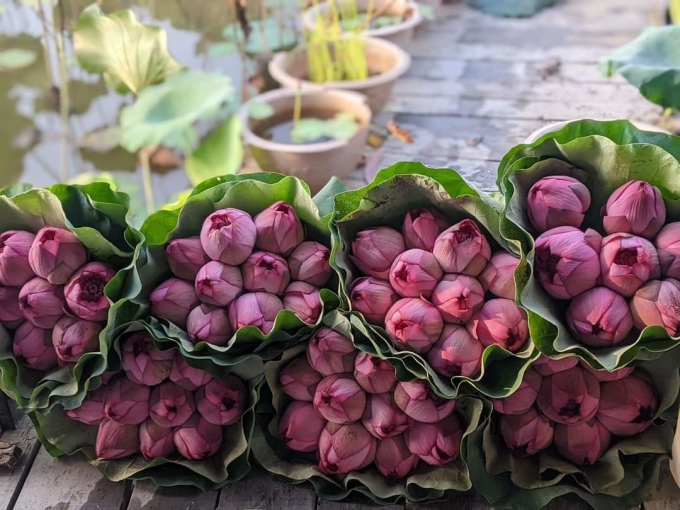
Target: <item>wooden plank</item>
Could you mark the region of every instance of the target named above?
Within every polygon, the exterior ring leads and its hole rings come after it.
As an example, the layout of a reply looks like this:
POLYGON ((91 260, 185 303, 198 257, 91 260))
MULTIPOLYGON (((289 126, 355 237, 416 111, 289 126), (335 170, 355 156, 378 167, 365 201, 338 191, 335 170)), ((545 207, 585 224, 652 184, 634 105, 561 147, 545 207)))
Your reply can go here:
POLYGON ((219 499, 217 510, 277 510, 281 509, 310 510, 316 510, 316 497, 310 486, 306 484, 300 485, 290 485, 276 480, 257 468, 245 478, 236 484, 223 487, 219 499))
POLYGON ((10 399, 5 394, 0 391, 0 431, 5 430, 12 430, 16 428, 15 413, 13 412, 14 406, 10 399))
POLYGON ((662 465, 659 482, 656 489, 650 495, 644 505, 644 510, 677 510, 679 506, 680 496, 680 489, 672 476, 667 462, 662 465))
POLYGON ((372 510, 379 507, 382 510, 404 510, 404 505, 387 505, 378 507, 374 504, 372 504, 365 498, 355 502, 338 502, 324 501, 320 500, 318 503, 317 510, 372 510))
POLYGON ((455 508, 457 510, 492 510, 487 502, 483 497, 473 490, 466 493, 459 494, 449 502, 435 503, 428 503, 417 505, 406 505, 405 510, 451 510, 455 508))
POLYGON ((129 504, 127 510, 212 510, 216 507, 219 495, 219 491, 205 492, 193 487, 159 487, 148 481, 135 482, 129 504))
POLYGON ((0 440, 17 445, 23 452, 17 463, 12 470, 8 471, 0 470, 0 509, 11 509, 19 495, 40 447, 39 443, 28 418, 24 416, 19 422, 16 430, 7 430, 0 433, 0 440))

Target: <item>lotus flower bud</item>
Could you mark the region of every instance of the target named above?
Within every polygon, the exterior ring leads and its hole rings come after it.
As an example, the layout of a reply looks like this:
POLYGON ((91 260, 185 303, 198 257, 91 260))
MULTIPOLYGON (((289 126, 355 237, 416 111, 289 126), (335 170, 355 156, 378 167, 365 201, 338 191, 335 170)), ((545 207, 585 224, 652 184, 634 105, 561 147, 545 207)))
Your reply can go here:
POLYGON ((500 427, 503 438, 507 446, 513 454, 519 457, 525 457, 533 455, 546 448, 552 443, 554 432, 553 426, 549 419, 539 413, 532 407, 526 413, 515 415, 503 415, 500 420, 500 427))
POLYGON ((359 422, 347 425, 341 425, 334 423, 328 423, 321 433, 319 440, 319 467, 321 471, 329 475, 342 475, 366 467, 374 461, 377 447, 377 442, 359 422))
POLYGON ((247 390, 245 385, 242 380, 234 376, 229 375, 220 380, 214 379, 198 389, 195 395, 196 407, 201 416, 210 423, 217 425, 225 426, 234 423, 240 419, 245 409, 248 399, 247 390))
POLYGON ((311 452, 318 450, 318 444, 321 433, 327 423, 310 402, 304 402, 296 401, 289 404, 279 421, 278 430, 279 436, 291 450, 302 452, 311 452))
POLYGON ((371 277, 365 277, 355 280, 352 284, 350 298, 352 309, 357 311, 363 314, 367 321, 373 324, 382 325, 385 321, 385 316, 394 303, 399 300, 399 296, 387 281, 371 277))
POLYGON ((559 227, 541 234, 535 241, 535 264, 541 284, 548 294, 557 299, 570 299, 596 286, 600 273, 600 266, 599 255, 602 239, 598 233, 589 228, 585 233, 573 227, 559 227))
POLYGON ((376 227, 359 232, 352 244, 352 253, 349 257, 359 270, 366 275, 383 280, 387 280, 393 263, 397 256, 405 251, 405 243, 401 234, 392 228, 386 227, 376 227))
POLYGON ((427 352, 438 339, 443 329, 443 322, 440 312, 433 306, 419 298, 405 298, 396 302, 387 313, 385 326, 396 348, 403 350, 409 350, 420 353, 427 352))
POLYGON ((65 416, 73 420, 90 425, 99 425, 104 418, 103 410, 104 404, 108 391, 108 387, 103 386, 87 395, 78 408, 65 410, 62 412, 65 416))
POLYGON ((243 263, 253 251, 257 235, 257 230, 251 216, 246 212, 232 208, 227 208, 215 212, 206 218, 201 229, 200 239, 203 249, 210 259, 234 266, 243 263))
POLYGON ((643 238, 624 233, 611 235, 603 239, 600 257, 602 281, 605 286, 625 296, 630 297, 646 282, 651 279, 660 277, 660 270, 657 252, 652 243, 643 238))
POLYGON ((283 305, 284 309, 294 312, 299 319, 308 324, 315 324, 318 320, 322 311, 322 306, 319 289, 307 283, 306 282, 293 282, 286 288, 283 300, 283 305))
POLYGON ((322 379, 318 384, 315 393, 313 403, 317 410, 326 420, 343 425, 358 421, 363 415, 366 404, 366 394, 350 375, 340 374, 333 374, 322 379))
POLYGON ((166 319, 183 329, 185 328, 187 317, 190 311, 199 304, 199 300, 197 296, 193 285, 187 281, 176 278, 170 278, 158 286, 151 294, 149 300, 150 300, 151 312, 154 316, 166 319))
POLYGON ((82 320, 75 317, 63 316, 57 323, 52 332, 52 341, 58 358, 65 363, 76 363, 84 353, 91 352, 95 352, 99 350, 99 335, 103 328, 101 324, 95 322, 82 320))
POLYGON ((519 258, 506 252, 497 252, 491 258, 489 262, 479 278, 484 290, 489 292, 495 296, 501 298, 509 299, 514 301, 516 292, 514 277, 514 273, 520 262, 519 258))
POLYGON ((332 275, 332 269, 329 262, 330 256, 330 249, 319 243, 311 241, 304 241, 288 256, 288 265, 290 269, 292 280, 303 281, 317 287, 323 287, 330 279, 332 275))
POLYGON ((24 321, 24 317, 19 306, 19 296, 20 288, 0 286, 0 321, 6 328, 15 329, 24 321))
POLYGON ((435 242, 433 254, 444 272, 449 273, 457 273, 472 276, 478 276, 486 266, 491 257, 491 248, 485 236, 473 220, 465 219, 452 226, 439 235, 435 242))
POLYGON ((307 350, 307 360, 312 368, 323 375, 326 376, 338 373, 348 373, 353 371, 356 349, 350 340, 341 334, 327 327, 321 327, 314 334, 310 340, 307 350))
POLYGON ((410 452, 402 435, 385 439, 379 442, 376 453, 375 462, 378 469, 384 477, 397 479, 406 477, 414 471, 419 461, 418 457, 410 452))
POLYGON ((196 410, 193 393, 169 381, 167 381, 155 387, 154 387, 151 393, 149 410, 151 419, 160 426, 165 427, 177 427, 183 424, 196 410))
POLYGON ((235 300, 230 304, 228 309, 229 321, 235 334, 235 332, 242 327, 253 326, 257 328, 265 335, 271 332, 278 313, 283 310, 284 306, 280 299, 272 294, 260 292, 244 294, 235 300))
POLYGON ((25 318, 36 326, 42 328, 53 328, 64 314, 64 302, 63 286, 52 284, 42 278, 36 277, 25 284, 21 289, 19 293, 19 300, 18 305, 25 318))
POLYGON ((75 272, 64 288, 64 295, 68 306, 73 313, 82 319, 94 321, 103 321, 107 319, 110 302, 104 293, 104 288, 115 275, 116 271, 108 265, 100 262, 92 262, 83 266, 75 272))
POLYGON ((104 405, 104 416, 108 419, 127 425, 138 425, 144 422, 149 416, 149 401, 151 392, 149 387, 135 383, 124 377, 119 379, 110 386, 104 405))
POLYGON ((389 279, 391 285, 397 293, 403 297, 420 297, 429 298, 437 285, 443 276, 443 273, 437 261, 432 253, 418 249, 411 249, 397 256, 390 270, 389 279))
POLYGON ((47 329, 38 328, 28 321, 21 324, 15 332, 12 346, 14 355, 20 363, 35 370, 45 372, 55 367, 58 363, 58 359, 52 343, 52 331, 47 329))
POLYGON ((396 405, 391 394, 387 393, 369 395, 367 404, 362 417, 362 424, 372 435, 380 440, 403 434, 409 427, 409 419, 396 405))
POLYGON ((223 437, 223 430, 221 426, 212 424, 202 418, 200 414, 196 413, 179 428, 175 430, 173 438, 176 447, 181 456, 188 459, 199 460, 214 455, 219 449, 222 443, 223 437))
POLYGON ((254 220, 257 230, 257 236, 256 247, 260 250, 278 254, 285 256, 289 255, 298 245, 304 241, 304 228, 293 207, 282 200, 271 205, 256 216, 254 220))
POLYGON ((666 225, 661 229, 656 238, 654 243, 658 253, 662 275, 678 279, 680 276, 680 222, 674 222, 666 225))
POLYGON ((612 193, 602 211, 604 229, 609 234, 624 232, 635 234, 650 239, 654 237, 665 223, 666 215, 666 207, 662 196, 657 188, 643 181, 630 181, 620 187, 612 193))
POLYGON ((208 304, 225 307, 237 298, 243 291, 243 280, 241 271, 239 267, 227 265, 217 261, 211 261, 201 268, 196 276, 195 285, 195 291, 200 301, 208 304))
POLYGON ((71 231, 59 228, 49 227, 43 227, 37 234, 31 246, 28 259, 32 270, 38 276, 54 284, 65 284, 77 269, 87 262, 87 252, 84 246, 71 231))
POLYGON ((394 400, 398 407, 408 416, 419 422, 426 423, 436 423, 451 415, 455 409, 457 401, 444 399, 435 394, 427 382, 418 380, 408 382, 398 382, 394 392, 394 400))
POLYGON ((229 321, 227 309, 203 303, 191 310, 187 318, 186 330, 190 340, 195 343, 204 342, 220 346, 225 346, 229 341, 232 335, 232 331, 229 321))
POLYGON ((484 300, 484 290, 478 280, 470 276, 454 274, 446 274, 433 291, 431 301, 437 307, 445 322, 461 324, 466 322, 482 307, 484 300))
POLYGON ((554 374, 544 378, 537 399, 537 404, 539 408, 547 417, 556 422, 564 424, 571 424, 579 421, 592 419, 597 413, 600 401, 600 386, 598 380, 589 372, 579 367, 574 368, 554 374))
POLYGON ((648 326, 657 326, 664 327, 670 336, 675 337, 680 336, 680 316, 679 312, 680 302, 680 281, 670 278, 663 280, 653 280, 648 282, 637 291, 630 302, 630 309, 635 327, 641 330, 648 326))
POLYGON ((189 281, 194 281, 199 270, 211 260, 204 251, 202 247, 200 237, 196 236, 193 237, 176 239, 168 243, 165 250, 168 264, 171 272, 177 277, 189 281))
POLYGON ((433 250, 436 239, 449 225, 448 221, 438 210, 421 208, 412 210, 405 215, 404 221, 402 227, 402 233, 407 249, 420 249, 430 252, 433 250))
POLYGON ((545 377, 550 375, 570 369, 578 365, 578 359, 576 356, 566 357, 558 359, 551 359, 544 355, 540 355, 540 357, 536 360, 532 366, 540 375, 545 377))
POLYGON ((432 368, 438 373, 449 377, 460 376, 474 378, 480 374, 484 346, 468 332, 463 325, 446 324, 439 339, 427 355, 427 359, 432 368))
POLYGON ((596 370, 592 368, 585 362, 581 362, 581 367, 585 369, 595 376, 600 382, 615 381, 622 379, 627 377, 633 373, 634 369, 633 367, 627 367, 621 368, 611 372, 604 370, 596 370))
POLYGON ((278 379, 282 391, 292 399, 301 401, 312 402, 313 400, 317 385, 323 377, 321 374, 312 368, 306 358, 300 357, 290 362, 280 371, 278 379))
POLYGON ((426 463, 433 466, 443 466, 458 458, 460 451, 463 429, 457 417, 454 415, 434 424, 415 422, 411 429, 405 432, 404 437, 408 449, 426 463))
POLYGON ((108 385, 120 372, 117 370, 108 370, 101 375, 101 384, 104 385, 108 385))
POLYGON ((35 275, 30 265, 28 255, 35 236, 28 232, 14 230, 10 230, 0 234, 0 284, 7 286, 18 287, 23 285, 35 276, 35 275))
POLYGON ((193 391, 206 384, 212 379, 212 375, 209 373, 203 370, 195 368, 187 364, 185 360, 180 356, 175 356, 169 376, 170 380, 179 386, 190 391, 193 391))
POLYGON ((246 290, 251 291, 259 291, 268 292, 274 294, 282 294, 290 282, 290 272, 286 260, 275 254, 259 251, 255 251, 248 258, 241 267, 243 275, 243 285, 246 290))
POLYGON ((597 287, 581 294, 574 298, 566 312, 567 324, 574 335, 583 343, 592 347, 610 347, 623 341, 631 330, 633 326, 633 320, 628 305, 622 296, 611 290, 604 287, 597 287))
POLYGON ((95 447, 95 453, 98 458, 108 460, 121 458, 136 454, 139 450, 139 427, 136 425, 123 424, 112 420, 105 420, 99 425, 95 447))
POLYGON ((527 314, 511 300, 499 298, 487 301, 467 324, 468 331, 486 347, 496 344, 511 352, 515 352, 521 349, 529 337, 527 314))
POLYGON ((640 434, 650 426, 659 408, 659 398, 654 387, 640 377, 630 376, 619 380, 601 383, 601 389, 600 406, 597 415, 598 421, 614 435, 627 437, 640 434))
POLYGON ((494 399, 493 404, 494 409, 497 413, 514 415, 526 413, 535 404, 542 382, 542 376, 530 367, 525 373, 519 388, 511 395, 502 399, 494 399))
POLYGON ((375 394, 391 392, 396 384, 396 375, 394 367, 387 361, 363 352, 358 352, 354 362, 354 375, 355 379, 362 389, 368 393, 375 394))
POLYGON ((556 424, 554 432, 554 445, 558 452, 564 457, 577 465, 593 465, 606 451, 609 447, 611 440, 611 434, 599 421, 593 419, 589 421, 584 421, 568 425, 556 424))
POLYGON ((531 188, 527 197, 527 212, 532 225, 541 233, 553 228, 563 226, 580 227, 583 222, 585 215, 591 203, 591 197, 588 188, 579 181, 571 177, 561 175, 544 177, 535 183, 531 188))
POLYGON ((174 442, 174 429, 159 425, 150 418, 140 426, 139 435, 140 451, 146 460, 150 461, 157 458, 167 458, 177 451, 174 442))

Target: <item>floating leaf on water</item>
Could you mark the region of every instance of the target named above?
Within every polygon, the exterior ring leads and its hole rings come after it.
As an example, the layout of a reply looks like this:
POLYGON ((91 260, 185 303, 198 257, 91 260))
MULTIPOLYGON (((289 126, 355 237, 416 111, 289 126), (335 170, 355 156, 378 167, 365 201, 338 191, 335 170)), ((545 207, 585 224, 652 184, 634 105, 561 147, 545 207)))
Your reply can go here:
POLYGON ((296 124, 291 133, 291 139, 296 143, 306 143, 313 142, 327 138, 342 140, 351 138, 360 128, 360 124, 355 120, 354 116, 346 112, 342 112, 330 119, 326 119, 308 118, 302 119, 296 124))
POLYGON ((1 51, 0 52, 0 71, 19 69, 27 67, 34 63, 37 59, 37 55, 34 51, 17 48, 1 51))
POLYGON ((491 15, 502 17, 527 17, 532 16, 543 9, 554 4, 558 0, 466 0, 466 3, 472 7, 491 15))
POLYGON ((248 111, 249 117, 253 119, 258 120, 264 119, 270 117, 274 114, 274 109, 269 103, 258 101, 254 101, 249 104, 248 111))
POLYGON ((237 116, 233 115, 217 128, 214 132, 207 136, 202 143, 186 160, 186 174, 193 186, 205 180, 222 175, 228 175, 237 173, 243 161, 243 146, 241 142, 241 123, 237 116))
MULTIPOLYGON (((250 26, 252 30, 245 46, 245 52, 250 55, 266 54, 290 49, 296 45, 298 41, 297 35, 293 27, 286 23, 280 23, 276 18, 270 17, 263 20, 254 20, 250 21, 250 26)), ((244 38, 243 32, 239 26, 234 24, 230 24, 223 30, 223 37, 229 42, 236 45, 243 44, 244 38)))

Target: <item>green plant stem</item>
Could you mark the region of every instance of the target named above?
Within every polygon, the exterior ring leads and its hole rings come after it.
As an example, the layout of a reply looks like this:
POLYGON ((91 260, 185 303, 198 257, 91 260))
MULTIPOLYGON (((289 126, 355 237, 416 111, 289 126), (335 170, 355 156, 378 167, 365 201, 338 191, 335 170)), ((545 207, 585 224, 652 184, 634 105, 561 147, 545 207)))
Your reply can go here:
POLYGON ((299 82, 297 85, 294 105, 293 126, 294 131, 299 123, 301 116, 301 87, 299 82))
MULTIPOLYGON (((69 133, 70 129, 69 114, 70 107, 69 94, 69 82, 68 69, 66 61, 64 35, 63 25, 56 31, 56 35, 59 75, 59 91, 60 121, 61 127, 60 131, 61 149, 61 161, 60 170, 61 182, 66 183, 69 178, 69 133)), ((62 24, 64 19, 63 6, 60 2, 59 5, 62 10, 61 14, 62 24)))
POLYGON ((55 82, 50 63, 49 47, 50 35, 47 25, 46 18, 43 11, 43 3, 42 1, 37 5, 36 10, 41 23, 42 33, 42 41, 43 55, 47 76, 52 87, 55 83, 55 82))
POLYGON ((139 158, 142 171, 143 188, 146 206, 149 213, 153 213, 155 210, 155 204, 153 190, 153 184, 151 175, 150 158, 154 150, 153 146, 139 150, 139 158))

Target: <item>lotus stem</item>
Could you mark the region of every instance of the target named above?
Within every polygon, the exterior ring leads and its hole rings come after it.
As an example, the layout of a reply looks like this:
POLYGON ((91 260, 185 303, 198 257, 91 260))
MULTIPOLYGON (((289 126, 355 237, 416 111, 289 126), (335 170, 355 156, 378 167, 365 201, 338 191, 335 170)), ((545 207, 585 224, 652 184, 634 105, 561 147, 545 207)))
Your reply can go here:
POLYGON ((61 157, 60 174, 62 183, 68 182, 69 176, 69 143, 70 133, 69 112, 70 108, 69 93, 69 78, 65 52, 64 31, 63 25, 65 18, 63 10, 63 3, 59 2, 61 21, 61 25, 56 32, 57 52, 58 57, 59 79, 59 87, 60 121, 61 126, 60 133, 61 157))
POLYGON ((153 190, 153 184, 151 174, 150 158, 155 148, 153 146, 139 150, 139 155, 140 165, 142 169, 143 188, 147 210, 150 214, 155 211, 155 204, 153 190))

